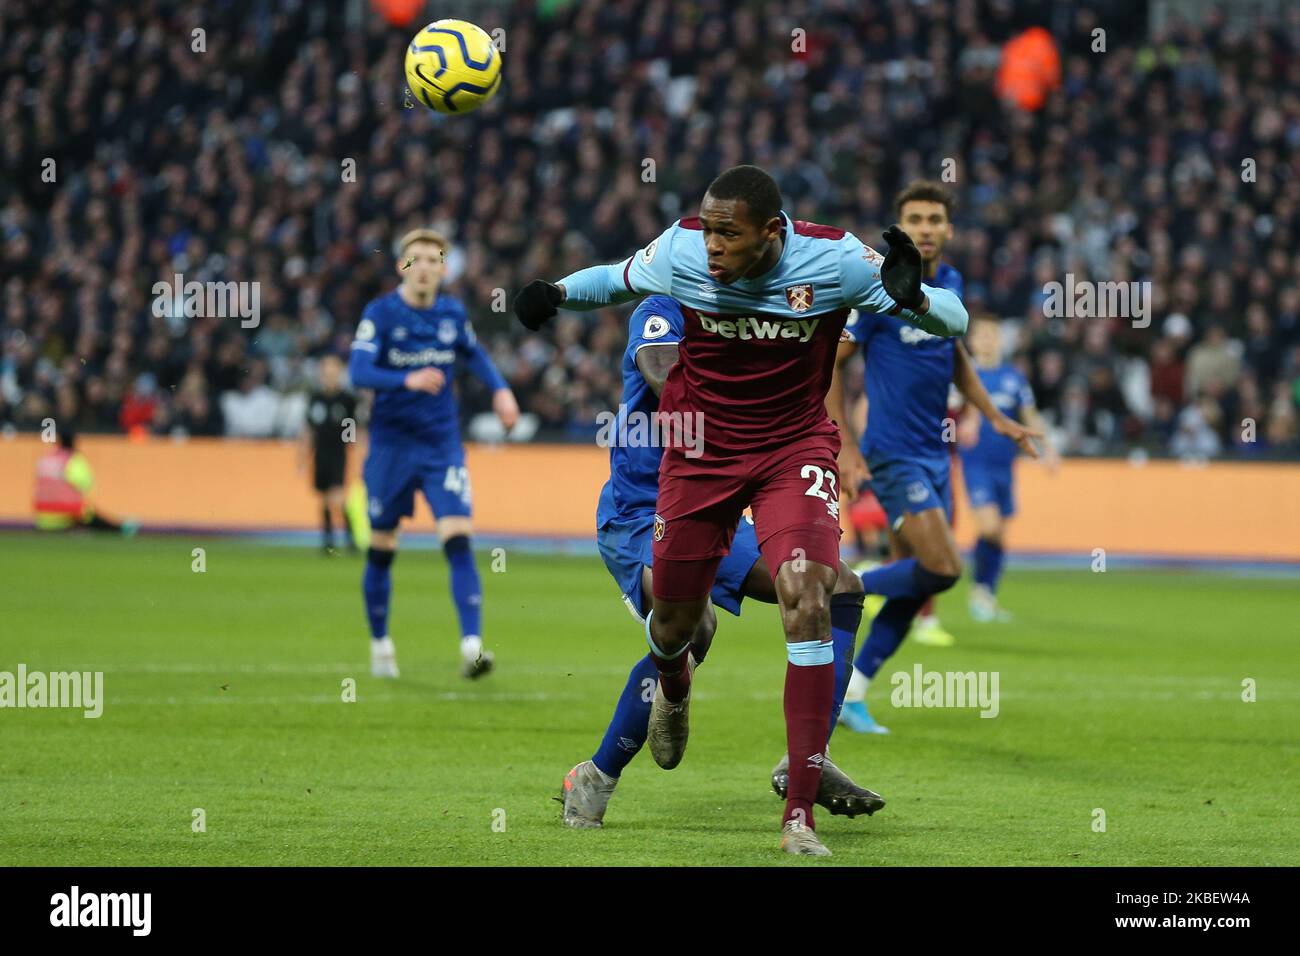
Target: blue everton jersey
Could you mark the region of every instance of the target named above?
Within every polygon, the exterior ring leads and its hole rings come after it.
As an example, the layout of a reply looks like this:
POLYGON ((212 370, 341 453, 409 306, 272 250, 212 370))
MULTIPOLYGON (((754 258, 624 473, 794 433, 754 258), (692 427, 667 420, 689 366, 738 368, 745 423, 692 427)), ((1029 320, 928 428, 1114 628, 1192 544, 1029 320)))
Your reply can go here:
POLYGON ((597 513, 597 528, 615 516, 626 518, 637 513, 653 513, 657 495, 662 447, 636 438, 658 434, 651 426, 652 417, 659 407, 659 399, 646 381, 636 363, 636 357, 641 348, 677 344, 683 336, 684 320, 680 305, 669 296, 653 295, 644 299, 630 317, 628 343, 622 361, 623 390, 610 446, 610 478, 602 492, 597 513))
MULTIPOLYGON (((857 311, 851 315, 844 334, 859 345, 864 354, 868 408, 867 425, 860 444, 866 458, 940 458, 948 455, 948 445, 944 440, 944 421, 948 416, 949 386, 953 379, 955 339, 937 336, 888 314, 857 311)), ((962 275, 949 265, 939 264, 934 283, 960 296, 963 290, 962 275)))
POLYGON ((478 351, 476 338, 461 301, 441 292, 429 309, 418 309, 404 302, 397 289, 371 301, 365 308, 351 348, 373 353, 376 369, 404 373, 425 367, 437 368, 446 376, 446 385, 437 395, 400 388, 375 389, 370 426, 371 442, 406 442, 451 449, 460 447, 461 441, 453 381, 458 364, 478 351))
MULTIPOLYGON (((994 404, 1010 418, 1021 421, 1025 410, 1035 405, 1031 387, 1020 371, 1012 364, 1004 363, 993 368, 977 368, 978 375, 994 404)), ((989 465, 1008 465, 1017 456, 1019 449, 1014 441, 996 432, 987 418, 982 416, 977 444, 973 447, 961 449, 963 461, 989 465)))

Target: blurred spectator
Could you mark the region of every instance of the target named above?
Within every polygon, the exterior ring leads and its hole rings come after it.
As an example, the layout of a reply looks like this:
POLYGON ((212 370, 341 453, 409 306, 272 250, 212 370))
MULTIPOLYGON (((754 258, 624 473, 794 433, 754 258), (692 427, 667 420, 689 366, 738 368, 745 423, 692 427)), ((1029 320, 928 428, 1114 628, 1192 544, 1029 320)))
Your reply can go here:
POLYGON ((1170 446, 1171 453, 1181 458, 1194 459, 1202 459, 1212 457, 1220 452, 1221 442, 1216 430, 1217 407, 1210 401, 1202 400, 1183 409, 1178 418, 1177 428, 1170 446))
POLYGON ((1242 370, 1241 343, 1229 339, 1223 325, 1215 324, 1209 327, 1204 340, 1189 350, 1185 378, 1185 394, 1188 399, 1198 399, 1205 391, 1218 393, 1231 387, 1236 381, 1242 370))
MULTIPOLYGON (((566 4, 499 3, 475 15, 486 27, 507 26, 503 91, 484 109, 462 118, 402 107, 402 60, 410 29, 390 25, 364 2, 177 5, 166 0, 87 5, 70 19, 66 4, 8 0, 0 12, 0 420, 30 430, 51 414, 90 430, 137 427, 159 433, 267 435, 298 432, 311 358, 345 350, 364 302, 392 286, 388 243, 404 229, 430 223, 456 237, 447 276, 519 399, 550 438, 587 440, 597 411, 617 407, 626 310, 606 309, 525 337, 501 307, 525 281, 627 256, 678 216, 692 214, 711 177, 730 164, 753 161, 772 170, 794 216, 843 225, 869 241, 891 220, 890 197, 913 177, 953 170, 958 201, 952 262, 965 275, 968 304, 1024 322, 1012 358, 1028 369, 1046 418, 1072 435, 1073 454, 1122 454, 1132 443, 1167 449, 1190 407, 1226 454, 1300 455, 1294 429, 1300 377, 1300 6, 1279 4, 1255 19, 1198 6, 1149 34, 1146 4, 1099 0, 1083 5, 973 0, 729 4, 718 0, 579 0, 566 4), (1150 282, 1150 325, 1139 329, 1123 318, 1045 317, 1044 286, 1069 274, 1082 282, 1150 282), (186 315, 153 287, 182 280, 259 283, 262 323, 246 330, 237 319, 186 315), (1060 60, 1021 108, 994 95, 1005 43, 1034 27, 1048 33, 1060 60), (1234 437, 1249 408, 1268 421, 1255 448, 1234 437), (195 56, 187 39, 201 25, 208 51, 195 56), (807 29, 807 49, 791 50, 793 27, 807 29), (1092 51, 1096 26, 1106 26, 1106 54, 1092 51), (356 160, 355 182, 340 176, 344 159, 356 160)), ((486 402, 467 381, 466 416, 486 402)))

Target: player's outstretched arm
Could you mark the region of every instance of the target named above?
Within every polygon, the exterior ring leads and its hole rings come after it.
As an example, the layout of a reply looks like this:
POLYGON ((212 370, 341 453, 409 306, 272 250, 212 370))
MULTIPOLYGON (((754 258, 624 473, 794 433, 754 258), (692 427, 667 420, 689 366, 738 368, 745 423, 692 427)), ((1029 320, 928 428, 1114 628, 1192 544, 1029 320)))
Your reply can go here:
POLYGON ((514 299, 513 310, 524 326, 535 331, 556 315, 559 307, 581 311, 624 302, 654 293, 670 294, 672 269, 669 251, 673 234, 678 227, 676 223, 661 235, 631 257, 619 263, 593 266, 575 272, 554 283, 538 279, 527 284, 514 299))
POLYGON ((968 315, 959 297, 949 291, 928 286, 921 282, 922 266, 919 251, 903 231, 895 225, 883 235, 890 244, 890 251, 884 258, 849 236, 841 264, 841 276, 845 304, 867 311, 893 314, 933 334, 948 337, 964 335, 967 328, 968 315))
POLYGON ((624 287, 621 281, 622 267, 617 265, 600 265, 586 268, 567 276, 557 284, 538 279, 530 282, 518 293, 513 303, 513 310, 522 324, 532 331, 536 331, 557 314, 559 308, 583 311, 628 301, 640 296, 624 287))

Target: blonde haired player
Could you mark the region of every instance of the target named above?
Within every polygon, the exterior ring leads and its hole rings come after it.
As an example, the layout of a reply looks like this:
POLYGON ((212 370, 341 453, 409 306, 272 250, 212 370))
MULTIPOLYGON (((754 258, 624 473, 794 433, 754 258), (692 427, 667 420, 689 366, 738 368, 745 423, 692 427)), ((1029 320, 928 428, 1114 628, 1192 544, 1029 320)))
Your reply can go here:
POLYGON ((452 385, 456 373, 462 366, 491 388, 493 409, 507 431, 517 423, 519 412, 515 397, 476 338, 462 303, 441 291, 448 241, 432 229, 414 229, 400 238, 397 251, 398 288, 367 303, 356 331, 348 367, 353 385, 374 390, 368 455, 363 470, 372 535, 362 585, 372 644, 372 675, 395 678, 399 674, 388 626, 392 565, 396 555, 399 520, 413 515, 416 490, 423 495, 435 517, 449 567, 452 596, 458 613, 463 676, 474 679, 490 672, 495 658, 483 648, 481 625, 481 589, 471 547, 471 492, 452 385))

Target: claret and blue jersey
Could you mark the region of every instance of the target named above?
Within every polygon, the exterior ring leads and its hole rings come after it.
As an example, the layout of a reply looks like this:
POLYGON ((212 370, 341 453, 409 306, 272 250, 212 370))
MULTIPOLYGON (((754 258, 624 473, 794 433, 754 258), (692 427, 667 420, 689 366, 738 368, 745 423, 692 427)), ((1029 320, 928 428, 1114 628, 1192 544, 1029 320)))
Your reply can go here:
POLYGON ((373 527, 382 531, 394 528, 399 518, 412 515, 415 488, 421 488, 436 516, 470 515, 471 500, 453 383, 461 364, 493 390, 508 387, 475 336, 462 302, 448 294, 439 294, 428 309, 412 307, 395 290, 371 301, 365 308, 352 345, 349 373, 354 387, 375 389, 370 425, 370 449, 364 472, 373 527), (407 373, 422 368, 437 368, 446 378, 445 387, 436 395, 404 388, 407 373))
MULTIPOLYGON (((683 320, 680 358, 664 386, 661 402, 666 412, 707 415, 709 424, 702 457, 689 463, 689 470, 724 468, 746 454, 789 446, 791 441, 821 432, 832 438, 836 434, 825 414, 823 399, 829 384, 836 346, 850 308, 874 312, 899 311, 908 322, 946 336, 965 332, 967 317, 958 297, 930 287, 931 309, 925 316, 899 309, 884 289, 880 271, 884 257, 841 229, 795 220, 784 214, 781 256, 765 274, 720 285, 710 277, 699 218, 683 218, 623 263, 583 269, 560 280, 566 291, 565 308, 582 309, 652 294, 669 295, 680 304, 683 320)), ((664 474, 675 474, 684 458, 675 452, 664 458, 664 474)))

